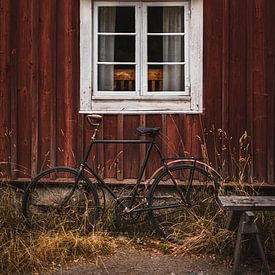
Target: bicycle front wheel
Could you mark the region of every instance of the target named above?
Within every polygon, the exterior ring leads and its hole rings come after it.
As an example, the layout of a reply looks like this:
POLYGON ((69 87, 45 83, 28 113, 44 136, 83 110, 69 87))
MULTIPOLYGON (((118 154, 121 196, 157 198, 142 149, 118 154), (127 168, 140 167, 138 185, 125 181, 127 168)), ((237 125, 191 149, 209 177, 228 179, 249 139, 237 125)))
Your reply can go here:
POLYGON ((90 180, 83 175, 78 178, 78 171, 72 168, 64 167, 55 167, 44 171, 37 175, 28 186, 24 194, 22 204, 22 211, 29 225, 33 228, 41 230, 72 230, 81 233, 87 233, 93 230, 95 223, 99 216, 100 207, 98 195, 95 187, 91 184, 90 180))
POLYGON ((148 207, 152 209, 149 212, 149 218, 157 233, 159 233, 162 237, 171 241, 178 241, 186 237, 190 236, 190 232, 193 233, 197 230, 200 231, 203 223, 213 222, 216 218, 219 209, 216 199, 218 190, 219 182, 215 179, 206 171, 198 167, 195 167, 191 165, 176 165, 170 168, 168 173, 166 170, 155 179, 149 192, 148 203, 148 207))

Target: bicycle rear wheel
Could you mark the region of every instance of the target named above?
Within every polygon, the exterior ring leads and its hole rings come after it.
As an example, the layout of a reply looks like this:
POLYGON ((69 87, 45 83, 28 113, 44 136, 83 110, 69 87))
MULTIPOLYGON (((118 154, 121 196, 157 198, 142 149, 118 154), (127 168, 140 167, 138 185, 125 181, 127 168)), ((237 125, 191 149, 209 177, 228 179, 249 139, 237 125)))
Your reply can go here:
POLYGON ((198 167, 195 167, 191 165, 176 165, 170 168, 171 175, 166 171, 161 174, 155 179, 149 192, 148 203, 148 207, 153 209, 149 211, 149 218, 157 233, 161 235, 162 237, 171 241, 178 241, 184 238, 191 232, 195 232, 195 230, 201 230, 201 228, 195 228, 198 224, 206 222, 206 223, 215 221, 216 220, 219 207, 216 201, 216 197, 218 190, 219 182, 215 179, 206 171, 198 167), (190 177, 192 174, 193 180, 190 185, 190 177))
POLYGON ((44 171, 37 175, 28 186, 24 194, 22 204, 22 211, 29 225, 33 228, 41 230, 71 230, 85 234, 93 230, 95 223, 99 216, 100 207, 98 195, 95 187, 91 184, 90 180, 83 175, 80 176, 78 181, 76 182, 78 171, 74 169, 66 167, 55 167, 44 171))

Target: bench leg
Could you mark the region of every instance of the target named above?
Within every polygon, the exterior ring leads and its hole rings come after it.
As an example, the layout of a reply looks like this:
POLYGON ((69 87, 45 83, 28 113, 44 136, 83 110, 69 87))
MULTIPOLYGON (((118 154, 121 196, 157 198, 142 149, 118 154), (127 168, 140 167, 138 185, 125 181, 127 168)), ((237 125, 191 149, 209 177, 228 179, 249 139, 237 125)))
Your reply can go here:
POLYGON ((242 244, 241 245, 242 240, 242 236, 241 227, 242 219, 241 219, 238 230, 237 238, 234 251, 234 258, 232 274, 235 275, 239 274, 238 271, 239 267, 240 259, 242 244))
POLYGON ((255 216, 253 212, 247 211, 242 214, 239 224, 238 231, 237 239, 234 252, 234 261, 232 273, 233 275, 239 274, 238 272, 240 264, 240 258, 242 246, 242 238, 244 234, 247 234, 255 236, 259 252, 263 262, 267 274, 271 274, 270 271, 267 259, 265 255, 263 247, 260 238, 259 234, 258 229, 254 220, 254 216, 255 216))
POLYGON ((238 229, 238 226, 240 222, 241 217, 243 212, 239 211, 230 211, 229 214, 229 220, 228 220, 226 228, 231 231, 234 231, 238 229))

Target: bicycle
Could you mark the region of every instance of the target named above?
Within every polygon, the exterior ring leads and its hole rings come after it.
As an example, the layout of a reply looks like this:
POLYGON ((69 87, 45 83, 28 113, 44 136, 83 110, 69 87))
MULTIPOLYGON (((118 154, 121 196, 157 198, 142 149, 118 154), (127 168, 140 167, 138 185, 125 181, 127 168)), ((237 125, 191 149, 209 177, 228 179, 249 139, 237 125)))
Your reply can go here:
POLYGON ((212 188, 210 198, 215 199, 219 188, 221 177, 216 171, 199 158, 191 157, 178 157, 168 158, 164 156, 156 142, 156 137, 160 135, 160 128, 146 128, 140 127, 136 129, 142 135, 149 136, 149 139, 125 140, 97 140, 96 136, 101 123, 101 115, 88 115, 87 119, 90 125, 94 130, 90 142, 83 159, 78 169, 67 167, 56 167, 50 168, 38 174, 27 187, 24 193, 22 205, 22 212, 28 224, 40 227, 56 227, 56 221, 61 222, 64 228, 77 228, 86 233, 93 231, 103 209, 101 205, 106 203, 101 201, 98 194, 98 187, 103 188, 115 201, 124 215, 128 215, 133 221, 141 213, 145 213, 155 230, 164 238, 171 240, 176 239, 180 231, 184 229, 184 221, 188 215, 188 209, 203 208, 205 212, 210 205, 208 200, 196 197, 195 183, 200 188, 212 188), (88 161, 95 144, 133 144, 147 146, 145 157, 135 184, 128 196, 120 196, 110 187, 88 161), (161 165, 144 184, 142 180, 148 161, 154 148, 160 159, 161 165))

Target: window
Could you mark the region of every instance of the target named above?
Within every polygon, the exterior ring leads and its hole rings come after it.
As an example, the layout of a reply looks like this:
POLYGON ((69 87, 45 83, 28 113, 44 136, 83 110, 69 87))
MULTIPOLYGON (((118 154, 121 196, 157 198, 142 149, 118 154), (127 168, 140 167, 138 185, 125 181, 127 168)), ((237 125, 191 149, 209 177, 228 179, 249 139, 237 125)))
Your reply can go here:
POLYGON ((144 113, 198 113, 202 111, 202 0, 195 0, 176 2, 167 1, 163 2, 103 2, 87 0, 81 0, 81 109, 83 113, 144 113))

